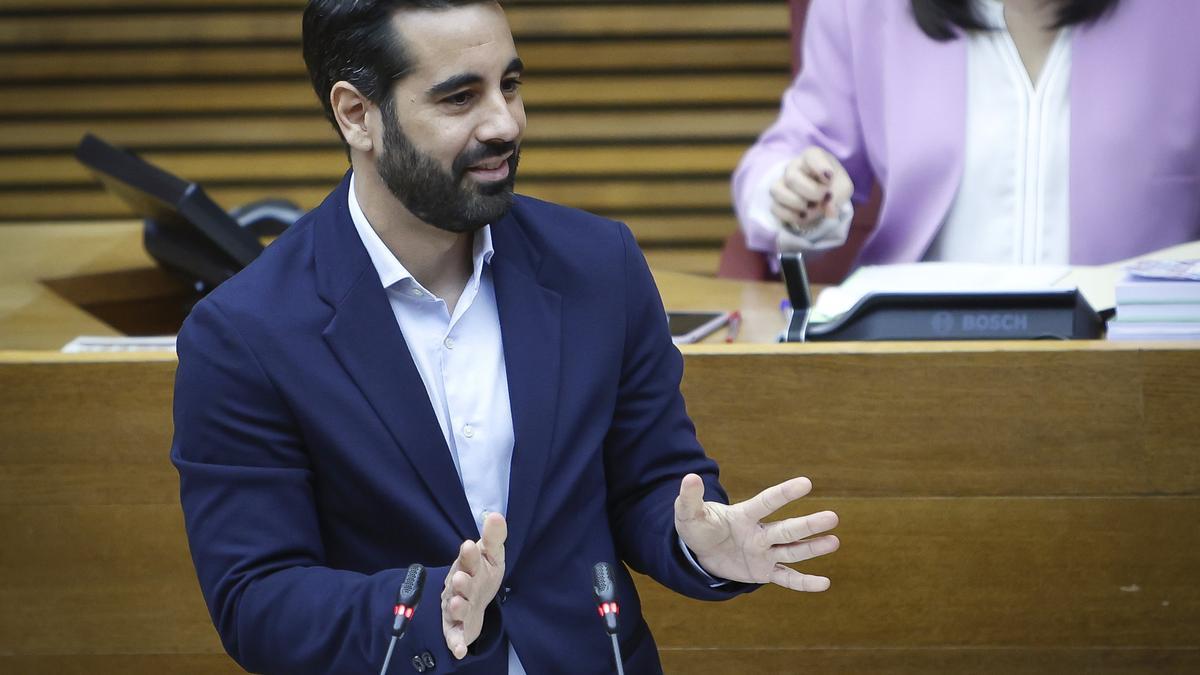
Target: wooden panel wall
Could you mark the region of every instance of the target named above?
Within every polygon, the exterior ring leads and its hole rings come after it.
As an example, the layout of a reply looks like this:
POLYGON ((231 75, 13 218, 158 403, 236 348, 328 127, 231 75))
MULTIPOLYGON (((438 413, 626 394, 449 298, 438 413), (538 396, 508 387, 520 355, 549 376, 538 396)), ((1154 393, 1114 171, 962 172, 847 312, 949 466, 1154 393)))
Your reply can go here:
MULTIPOLYGON (((834 587, 823 595, 801 595, 770 588, 720 605, 683 599, 642 578, 638 586, 668 673, 1192 673, 1200 669, 1200 393, 1197 351, 1072 344, 1010 349, 879 346, 857 351, 811 345, 762 350, 688 349, 684 390, 702 441, 722 466, 722 480, 737 500, 786 475, 808 474, 816 489, 795 512, 834 508, 841 515, 842 550, 802 568, 832 577, 834 587)), ((114 356, 34 358, 0 351, 0 636, 0 673, 237 673, 223 654, 201 599, 184 538, 175 471, 168 461, 173 358, 131 363, 114 356)))
MULTIPOLYGON (((267 196, 287 197, 309 208, 328 192, 347 167, 339 142, 324 118, 305 74, 299 46, 301 0, 0 0, 0 222, 122 218, 129 214, 121 202, 103 192, 71 154, 85 130, 135 150, 181 176, 201 182, 226 208, 267 196)), ((728 177, 743 151, 773 118, 789 76, 788 8, 784 0, 599 2, 594 0, 509 0, 505 4, 529 72, 525 92, 530 122, 518 190, 628 221, 644 245, 714 245, 736 227, 730 208, 728 177)))

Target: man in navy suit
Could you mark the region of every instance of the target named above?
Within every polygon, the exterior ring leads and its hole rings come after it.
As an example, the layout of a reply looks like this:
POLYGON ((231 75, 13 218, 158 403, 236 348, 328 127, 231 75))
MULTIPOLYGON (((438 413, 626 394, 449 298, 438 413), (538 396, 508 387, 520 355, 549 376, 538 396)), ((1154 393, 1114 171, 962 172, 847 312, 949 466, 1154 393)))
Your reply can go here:
POLYGON ((731 507, 699 443, 679 392, 683 361, 670 339, 660 299, 642 255, 625 225, 512 193, 526 120, 520 93, 521 64, 501 6, 491 1, 312 0, 304 16, 304 54, 315 88, 346 147, 353 169, 327 199, 269 247, 257 261, 198 303, 180 334, 173 449, 191 550, 205 598, 226 650, 247 670, 290 674, 376 672, 386 652, 395 594, 411 563, 428 566, 427 592, 398 651, 405 669, 496 673, 611 672, 612 652, 591 597, 591 564, 613 562, 621 603, 619 640, 628 672, 658 672, 659 660, 625 564, 690 597, 722 600, 769 582, 807 592, 825 590, 830 582, 785 566, 837 549, 832 512, 762 524, 761 519, 810 490, 807 478, 792 479, 731 507))

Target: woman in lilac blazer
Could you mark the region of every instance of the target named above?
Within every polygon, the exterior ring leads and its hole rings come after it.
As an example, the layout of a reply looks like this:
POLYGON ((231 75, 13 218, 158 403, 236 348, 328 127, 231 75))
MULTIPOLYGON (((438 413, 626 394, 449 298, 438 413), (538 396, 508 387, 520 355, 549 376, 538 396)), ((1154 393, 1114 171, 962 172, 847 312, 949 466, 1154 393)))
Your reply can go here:
MULTIPOLYGON (((749 248, 768 253, 777 251, 779 226, 750 213, 751 191, 762 184, 769 171, 813 146, 824 150, 852 184, 853 202, 863 203, 877 180, 885 195, 878 224, 859 254, 858 264, 910 262, 924 259, 958 193, 963 172, 968 68, 965 31, 947 22, 953 38, 938 41, 925 33, 914 16, 914 0, 812 0, 803 41, 803 70, 784 96, 781 116, 746 154, 734 176, 734 199, 749 248)), ((1120 0, 1094 19, 1073 25, 1070 35, 1068 214, 1070 264, 1103 264, 1200 238, 1200 0, 1120 0)), ((816 180, 832 184, 831 171, 810 172, 816 180)), ((827 202, 817 208, 832 214, 837 210, 827 202)))

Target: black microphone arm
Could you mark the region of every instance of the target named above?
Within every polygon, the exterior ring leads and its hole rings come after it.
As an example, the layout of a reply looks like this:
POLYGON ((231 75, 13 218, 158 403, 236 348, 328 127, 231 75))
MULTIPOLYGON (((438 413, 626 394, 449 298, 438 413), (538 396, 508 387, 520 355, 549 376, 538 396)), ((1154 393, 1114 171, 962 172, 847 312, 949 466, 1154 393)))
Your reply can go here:
POLYGON ((611 638, 618 675, 624 675, 622 658, 617 637, 619 608, 616 596, 615 582, 609 564, 605 562, 598 562, 593 567, 593 592, 600 616, 604 619, 606 631, 611 638))
POLYGON ((408 569, 406 576, 398 592, 394 610, 395 618, 391 629, 392 635, 387 654, 379 675, 386 674, 397 640, 403 637, 419 603, 426 575, 424 566, 418 564, 412 564, 408 569))

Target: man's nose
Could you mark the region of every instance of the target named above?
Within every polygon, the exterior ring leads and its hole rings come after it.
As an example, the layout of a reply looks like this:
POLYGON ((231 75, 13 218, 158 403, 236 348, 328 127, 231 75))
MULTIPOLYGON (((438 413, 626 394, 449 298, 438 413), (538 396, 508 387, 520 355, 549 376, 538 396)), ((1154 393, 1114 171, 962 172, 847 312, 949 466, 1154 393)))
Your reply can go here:
POLYGON ((478 129, 478 141, 485 143, 503 142, 507 143, 517 141, 522 133, 523 106, 520 100, 513 101, 498 93, 490 99, 485 113, 486 117, 478 129))

